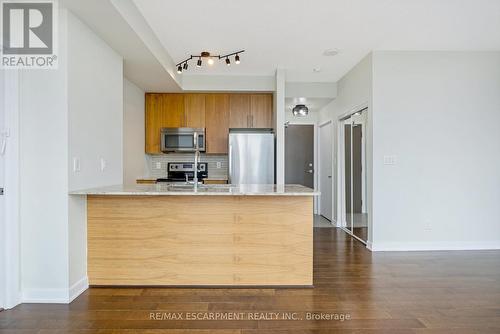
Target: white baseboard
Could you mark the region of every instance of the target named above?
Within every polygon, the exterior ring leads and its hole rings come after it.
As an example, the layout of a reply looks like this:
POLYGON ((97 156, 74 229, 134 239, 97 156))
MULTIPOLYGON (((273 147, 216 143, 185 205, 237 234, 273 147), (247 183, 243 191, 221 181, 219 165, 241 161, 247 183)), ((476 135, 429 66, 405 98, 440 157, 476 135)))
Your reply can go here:
POLYGON ((88 279, 89 278, 85 277, 80 280, 74 284, 68 289, 24 289, 22 293, 22 303, 48 303, 63 304, 67 304, 71 302, 88 288, 88 279))
POLYGON ((85 276, 77 282, 70 287, 69 292, 69 299, 68 303, 70 303, 86 290, 89 288, 88 278, 89 277, 85 276))
POLYGON ((496 250, 500 249, 500 241, 489 241, 487 242, 406 242, 391 242, 371 243, 367 243, 367 248, 374 252, 381 251, 430 251, 463 250, 496 250))
POLYGON ((22 303, 51 303, 68 304, 68 289, 23 289, 22 294, 22 303))
POLYGON ((20 293, 14 296, 11 293, 10 297, 8 296, 6 301, 4 305, 0 305, 0 308, 9 309, 11 309, 20 304, 21 304, 21 295, 20 293))

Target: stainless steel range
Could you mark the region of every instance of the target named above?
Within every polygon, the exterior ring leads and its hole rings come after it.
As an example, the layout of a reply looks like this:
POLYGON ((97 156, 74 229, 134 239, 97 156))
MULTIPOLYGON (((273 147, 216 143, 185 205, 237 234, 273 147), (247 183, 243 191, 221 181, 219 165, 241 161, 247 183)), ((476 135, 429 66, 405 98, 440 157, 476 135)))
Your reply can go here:
MULTIPOLYGON (((176 162, 174 163, 168 163, 168 174, 167 178, 161 178, 157 179, 157 182, 167 182, 171 183, 188 182, 193 181, 194 177, 194 162, 176 162)), ((208 176, 208 163, 198 163, 198 171, 197 173, 199 183, 208 176)))

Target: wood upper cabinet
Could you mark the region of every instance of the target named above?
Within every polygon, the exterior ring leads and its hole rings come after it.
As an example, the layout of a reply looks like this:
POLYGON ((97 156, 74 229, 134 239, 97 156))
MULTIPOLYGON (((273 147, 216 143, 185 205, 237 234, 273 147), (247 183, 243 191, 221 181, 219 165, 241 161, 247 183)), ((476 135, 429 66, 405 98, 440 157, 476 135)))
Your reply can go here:
POLYGON ((183 94, 160 94, 162 102, 162 107, 160 111, 161 115, 161 127, 183 127, 185 123, 185 109, 184 98, 183 94))
POLYGON ((161 128, 170 127, 206 128, 207 153, 216 154, 227 154, 228 128, 271 128, 273 107, 272 94, 225 94, 189 93, 185 94, 179 93, 147 93, 145 101, 145 125, 146 129, 145 150, 148 154, 160 154, 160 134, 161 128))
POLYGON ((211 154, 228 154, 228 149, 229 121, 230 117, 229 113, 230 97, 228 94, 207 94, 205 101, 205 116, 206 138, 206 153, 211 154))
POLYGON ((250 128, 250 94, 230 94, 229 101, 230 117, 229 128, 250 128))
POLYGON ((194 128, 205 128, 206 124, 206 94, 184 94, 184 103, 185 111, 184 109, 185 117, 185 127, 194 128))
POLYGON ((273 103, 272 94, 230 94, 230 128, 272 128, 272 121, 273 103))
POLYGON ((273 100, 271 94, 251 94, 250 97, 250 127, 255 128, 272 128, 272 120, 273 100))
POLYGON ((184 112, 184 98, 183 94, 165 94, 147 93, 145 99, 145 151, 149 154, 156 154, 161 153, 160 140, 160 136, 161 128, 168 127, 180 127, 184 126, 185 119, 184 112))

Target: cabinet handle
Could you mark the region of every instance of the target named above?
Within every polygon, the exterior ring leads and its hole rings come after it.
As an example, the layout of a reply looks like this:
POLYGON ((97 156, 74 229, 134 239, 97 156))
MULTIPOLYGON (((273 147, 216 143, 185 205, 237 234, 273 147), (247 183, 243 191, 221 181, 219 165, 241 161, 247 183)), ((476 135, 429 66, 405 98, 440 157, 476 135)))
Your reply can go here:
POLYGON ((250 128, 251 127, 250 116, 251 115, 247 115, 247 128, 250 128))
POLYGON ((254 128, 254 116, 253 115, 249 116, 251 117, 251 127, 254 128))

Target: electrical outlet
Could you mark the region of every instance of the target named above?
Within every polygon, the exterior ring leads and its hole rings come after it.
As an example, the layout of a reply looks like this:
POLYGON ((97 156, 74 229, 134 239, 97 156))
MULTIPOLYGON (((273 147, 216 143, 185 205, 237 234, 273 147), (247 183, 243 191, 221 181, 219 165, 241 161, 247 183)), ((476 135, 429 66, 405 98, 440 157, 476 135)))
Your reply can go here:
POLYGON ((383 160, 384 165, 395 165, 396 163, 396 156, 394 155, 384 155, 383 160))
POLYGON ((217 163, 216 161, 216 168, 218 169, 222 168, 222 163, 218 161, 217 163))
POLYGON ((161 162, 156 162, 155 165, 155 169, 161 169, 162 167, 161 162))
POLYGON ((106 168, 106 160, 104 158, 100 158, 100 168, 101 172, 104 172, 106 168))
POLYGON ((74 157, 73 160, 73 172, 80 172, 81 168, 80 163, 80 159, 78 157, 74 157))

